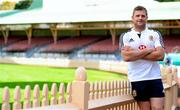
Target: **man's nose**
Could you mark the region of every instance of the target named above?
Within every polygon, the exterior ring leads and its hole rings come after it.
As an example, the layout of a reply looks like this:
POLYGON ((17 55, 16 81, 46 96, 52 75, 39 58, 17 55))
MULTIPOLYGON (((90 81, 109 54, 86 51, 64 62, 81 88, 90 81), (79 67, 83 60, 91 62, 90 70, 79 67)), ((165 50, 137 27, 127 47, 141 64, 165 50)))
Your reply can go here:
POLYGON ((139 16, 139 19, 142 19, 143 17, 144 16, 139 16))

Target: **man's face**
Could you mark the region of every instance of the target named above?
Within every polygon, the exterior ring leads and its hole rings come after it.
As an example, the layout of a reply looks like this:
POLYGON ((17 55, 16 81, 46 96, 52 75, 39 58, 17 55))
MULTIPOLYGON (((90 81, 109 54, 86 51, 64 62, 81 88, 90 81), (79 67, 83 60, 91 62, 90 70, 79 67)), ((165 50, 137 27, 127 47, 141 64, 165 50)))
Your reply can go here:
POLYGON ((145 26, 146 22, 147 22, 147 18, 148 18, 145 11, 143 10, 139 10, 135 11, 133 16, 132 17, 132 21, 136 27, 140 27, 145 26))

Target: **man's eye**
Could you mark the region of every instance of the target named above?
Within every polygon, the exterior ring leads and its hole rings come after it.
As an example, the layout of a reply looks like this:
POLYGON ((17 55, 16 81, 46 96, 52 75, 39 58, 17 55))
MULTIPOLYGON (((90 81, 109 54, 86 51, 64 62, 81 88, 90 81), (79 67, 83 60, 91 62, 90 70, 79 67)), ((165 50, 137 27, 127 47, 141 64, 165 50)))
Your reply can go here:
POLYGON ((145 17, 145 15, 140 16, 143 17, 145 17))

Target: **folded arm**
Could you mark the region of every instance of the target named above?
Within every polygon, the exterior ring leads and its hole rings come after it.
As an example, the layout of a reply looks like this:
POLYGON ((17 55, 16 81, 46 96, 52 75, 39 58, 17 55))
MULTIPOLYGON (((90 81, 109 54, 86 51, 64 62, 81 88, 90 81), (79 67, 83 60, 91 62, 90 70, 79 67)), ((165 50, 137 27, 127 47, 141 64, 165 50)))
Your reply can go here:
POLYGON ((162 61, 164 58, 164 49, 162 47, 158 47, 156 48, 155 49, 155 50, 149 54, 144 57, 142 58, 146 60, 157 61, 162 61))
POLYGON ((124 46, 121 50, 121 54, 124 60, 127 61, 133 61, 145 58, 145 56, 146 56, 155 50, 152 48, 147 48, 142 50, 134 49, 129 46, 124 46))

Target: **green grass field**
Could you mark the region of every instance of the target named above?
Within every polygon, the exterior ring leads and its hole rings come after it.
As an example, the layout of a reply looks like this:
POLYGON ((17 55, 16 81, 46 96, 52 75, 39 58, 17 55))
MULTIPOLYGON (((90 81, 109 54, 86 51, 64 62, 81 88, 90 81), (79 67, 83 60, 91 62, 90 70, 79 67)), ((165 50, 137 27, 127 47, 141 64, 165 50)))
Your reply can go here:
MULTIPOLYGON (((33 88, 35 84, 39 84, 41 91, 44 83, 47 83, 50 89, 52 83, 56 82, 58 86, 62 81, 66 86, 68 84, 66 83, 73 81, 75 77, 75 69, 77 68, 62 68, 46 67, 34 66, 20 65, 4 64, 0 64, 0 106, 2 102, 2 97, 3 89, 6 85, 7 86, 10 88, 10 93, 12 98, 13 96, 13 92, 16 85, 18 85, 22 88, 21 89, 22 94, 26 85, 30 85, 32 89, 33 88)), ((114 80, 118 80, 127 79, 126 75, 124 75, 117 73, 103 71, 88 69, 87 70, 88 81, 98 81, 102 80, 103 81, 114 80)), ((14 99, 10 99, 11 103, 13 100, 14 99)))

